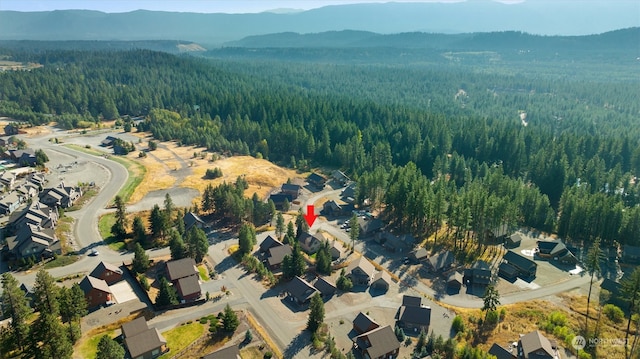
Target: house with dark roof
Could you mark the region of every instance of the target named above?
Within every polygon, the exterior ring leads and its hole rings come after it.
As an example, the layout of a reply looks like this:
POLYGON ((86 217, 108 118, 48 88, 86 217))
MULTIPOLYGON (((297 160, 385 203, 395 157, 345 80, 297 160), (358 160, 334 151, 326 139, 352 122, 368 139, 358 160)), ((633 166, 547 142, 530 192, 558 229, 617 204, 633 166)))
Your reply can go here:
POLYGON ((535 277, 537 269, 537 264, 532 260, 512 251, 508 251, 503 257, 503 262, 499 268, 499 273, 509 279, 515 278, 514 275, 526 279, 535 277))
POLYGON ((274 193, 270 194, 269 199, 273 202, 277 209, 281 210, 285 208, 285 203, 289 203, 290 205, 293 200, 294 200, 292 196, 288 194, 282 193, 274 193))
POLYGON ((636 246, 626 245, 623 246, 621 261, 625 263, 630 264, 640 264, 640 247, 636 246))
POLYGON ((319 234, 312 235, 307 232, 301 232, 298 236, 298 243, 301 250, 310 255, 317 252, 325 241, 323 237, 319 234))
POLYGON ((84 293, 88 308, 92 308, 108 304, 112 301, 112 294, 107 283, 103 280, 89 276, 85 276, 79 284, 84 293))
POLYGON ((515 359, 517 358, 515 354, 496 343, 494 343, 489 350, 488 353, 496 357, 496 359, 515 359))
POLYGON ((286 184, 282 184, 281 189, 281 193, 285 194, 290 195, 292 199, 297 199, 300 194, 302 189, 300 185, 294 184, 284 183, 286 184))
POLYGON ((537 241, 538 249, 537 254, 542 258, 548 259, 552 259, 561 263, 566 264, 574 265, 578 262, 576 257, 571 253, 564 243, 560 240, 555 240, 551 241, 537 241))
POLYGON ((393 282, 391 276, 385 271, 384 270, 376 272, 372 279, 370 286, 373 290, 374 289, 386 292, 389 288, 392 282, 393 282))
POLYGON ((22 150, 15 149, 17 150, 9 150, 11 160, 21 166, 36 166, 36 157, 35 150, 31 148, 26 148, 22 150))
POLYGON ((61 254, 61 245, 52 229, 46 229, 30 224, 26 224, 17 229, 16 236, 7 238, 7 249, 12 252, 16 258, 27 258, 33 256, 37 258, 49 258, 56 254, 61 254))
POLYGON ((205 222, 197 215, 192 212, 188 212, 184 214, 183 220, 185 227, 185 231, 188 231, 192 226, 196 226, 197 228, 204 229, 206 226, 205 222))
POLYGON ((166 271, 168 278, 176 289, 180 298, 184 301, 188 301, 198 299, 201 295, 201 290, 199 280, 199 273, 197 269, 196 264, 193 258, 182 258, 184 259, 174 260, 166 262, 166 271))
POLYGON ((94 269, 90 274, 90 276, 96 278, 104 280, 108 285, 111 285, 122 280, 123 272, 118 266, 108 263, 101 261, 94 269))
POLYGON ((47 206, 67 208, 72 206, 77 199, 82 195, 82 191, 79 187, 75 187, 65 186, 64 182, 60 182, 58 185, 52 188, 47 188, 41 193, 40 197, 40 201, 47 205, 47 206))
POLYGON ((14 191, 0 199, 0 213, 7 215, 9 215, 19 208, 22 203, 23 198, 15 191, 14 191))
POLYGON ((434 272, 440 272, 445 271, 450 268, 455 262, 455 255, 449 250, 433 255, 427 259, 426 264, 428 269, 434 272))
POLYGON ((359 351, 364 358, 369 358, 373 359, 380 358, 396 358, 399 352, 400 344, 395 335, 394 330, 388 325, 377 328, 353 338, 353 346, 355 350, 359 351))
POLYGON ((113 145, 116 139, 117 138, 112 136, 108 136, 100 142, 100 146, 105 147, 109 147, 113 145))
POLYGON ((505 247, 510 248, 515 248, 519 247, 523 239, 522 235, 519 233, 513 233, 505 239, 505 247))
POLYGON ((397 319, 397 325, 406 330, 404 331, 411 331, 415 333, 418 333, 423 330, 428 333, 430 324, 431 314, 431 308, 426 306, 418 305, 420 306, 404 306, 404 305, 399 308, 396 319, 397 319))
POLYGON ((9 136, 16 135, 19 133, 19 128, 17 123, 13 122, 6 125, 5 125, 4 129, 5 135, 9 136))
POLYGON ((144 317, 140 317, 132 321, 124 324, 123 324, 121 328, 125 346, 127 349, 131 358, 138 359, 154 359, 169 351, 166 340, 160 333, 157 328, 149 328, 147 323, 144 317))
POLYGON ((307 181, 309 184, 314 186, 320 189, 324 188, 325 184, 326 184, 327 180, 326 178, 314 172, 308 176, 307 181))
POLYGON ((447 286, 449 289, 457 292, 461 289, 463 282, 463 275, 456 271, 452 271, 447 277, 446 282, 447 286))
POLYGON ((283 245, 281 246, 273 247, 268 250, 267 255, 266 261, 269 268, 273 271, 280 270, 284 257, 292 254, 292 248, 288 245, 283 245))
POLYGON ((20 288, 23 292, 27 301, 29 306, 32 307, 35 296, 35 292, 33 286, 23 283, 20 286, 20 288))
POLYGON ((302 306, 308 305, 311 299, 315 294, 319 292, 315 287, 305 280, 296 275, 287 285, 286 288, 286 293, 290 300, 295 303, 302 306))
POLYGON ((536 330, 522 336, 518 342, 518 358, 529 359, 556 359, 557 350, 552 345, 552 344, 540 331, 536 330))
POLYGON ((267 253, 270 248, 277 247, 285 245, 280 241, 270 235, 269 235, 260 243, 259 248, 259 252, 263 254, 267 253))
POLYGON ((232 345, 232 346, 217 350, 209 354, 202 357, 202 359, 241 359, 240 355, 239 346, 237 345, 232 345))
POLYGON ((364 313, 360 312, 353 321, 353 328, 356 333, 360 334, 365 333, 380 327, 380 325, 372 318, 368 315, 364 313))
POLYGON ((58 211, 38 201, 34 201, 23 210, 15 212, 10 216, 9 223, 12 228, 19 228, 27 224, 30 224, 42 228, 53 228, 56 226, 58 219, 58 211))
POLYGON ((470 268, 464 270, 464 283, 468 286, 473 286, 480 287, 489 285, 491 281, 492 273, 491 269, 488 263, 482 260, 476 260, 470 268))
POLYGON ((622 295, 621 288, 622 290, 621 284, 611 279, 605 278, 600 285, 600 288, 609 292, 610 296, 607 302, 613 304, 617 305, 621 307, 625 305, 625 300, 622 295))
POLYGON ((326 299, 330 298, 334 295, 337 290, 337 288, 335 284, 326 279, 322 277, 319 277, 314 283, 313 285, 320 293, 322 297, 326 299))
POLYGON ((338 216, 344 213, 344 211, 343 206, 336 201, 334 200, 330 200, 326 202, 323 205, 322 213, 326 215, 337 216, 338 216))
POLYGON ((416 263, 426 259, 428 256, 428 252, 424 246, 413 251, 409 254, 409 258, 416 263))
POLYGON ((347 268, 347 272, 346 276, 351 280, 354 285, 363 285, 368 286, 371 282, 375 274, 375 268, 363 255, 357 259, 351 262, 347 268))
POLYGON ((346 250, 341 242, 340 242, 336 240, 332 240, 330 246, 329 251, 333 261, 339 259, 345 254, 346 250))
POLYGON ((421 305, 421 297, 407 295, 403 295, 402 302, 402 306, 411 306, 420 307, 421 305))
POLYGON ((377 219, 370 219, 358 217, 358 223, 360 231, 359 234, 360 238, 364 238, 372 235, 382 230, 384 226, 384 224, 381 220, 377 219))
POLYGON ((352 203, 355 201, 356 191, 356 184, 355 182, 350 184, 342 190, 341 195, 341 199, 347 203, 352 203))
POLYGON ((47 180, 45 174, 41 172, 33 172, 27 176, 27 181, 41 188, 43 187, 47 180))
POLYGON ((341 171, 339 170, 335 170, 334 172, 333 170, 332 176, 333 180, 344 186, 345 185, 351 181, 349 177, 341 171))

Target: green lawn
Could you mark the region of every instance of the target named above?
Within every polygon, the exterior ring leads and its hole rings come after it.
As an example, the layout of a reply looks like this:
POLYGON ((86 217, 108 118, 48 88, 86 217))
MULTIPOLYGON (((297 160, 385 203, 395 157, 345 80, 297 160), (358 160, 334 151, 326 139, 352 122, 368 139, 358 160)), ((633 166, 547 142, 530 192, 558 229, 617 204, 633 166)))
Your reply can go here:
POLYGON ((178 353, 201 336, 202 336, 205 330, 205 325, 201 324, 197 321, 193 322, 193 323, 182 325, 162 333, 163 337, 167 340, 167 345, 170 350, 169 352, 161 356, 160 359, 167 359, 178 353))
POLYGON ((48 269, 65 266, 74 263, 80 258, 76 255, 62 255, 44 264, 44 269, 48 269))
POLYGON ((107 335, 114 337, 115 330, 111 330, 92 337, 87 340, 80 345, 77 350, 80 357, 87 359, 95 359, 97 352, 97 346, 102 336, 107 335))
POLYGON ((207 281, 210 279, 208 273, 207 268, 204 266, 206 265, 200 265, 196 268, 198 268, 199 274, 202 281, 207 281))
POLYGON ((98 228, 99 226, 99 232, 105 243, 107 243, 110 248, 115 251, 120 251, 126 249, 126 242, 116 240, 111 231, 112 226, 115 224, 115 213, 107 213, 99 218, 98 228))

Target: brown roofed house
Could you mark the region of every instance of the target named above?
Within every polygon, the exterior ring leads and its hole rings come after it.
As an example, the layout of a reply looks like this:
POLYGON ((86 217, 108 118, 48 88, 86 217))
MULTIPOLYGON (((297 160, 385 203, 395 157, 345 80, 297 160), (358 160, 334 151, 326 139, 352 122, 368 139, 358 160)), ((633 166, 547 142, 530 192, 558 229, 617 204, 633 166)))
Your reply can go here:
POLYGON ((364 313, 360 312, 353 321, 353 329, 359 334, 365 333, 377 328, 381 326, 372 318, 364 313))
POLYGON ((166 340, 164 338, 156 328, 149 328, 147 323, 144 317, 140 317, 132 321, 122 325, 122 333, 125 345, 132 359, 153 359, 158 357, 168 351, 166 340))
POLYGON ((307 305, 315 294, 320 292, 308 282, 296 275, 287 285, 286 289, 287 295, 292 299, 290 300, 294 302, 299 305, 307 305))
POLYGON ((89 275, 93 277, 104 280, 108 285, 112 285, 112 284, 122 280, 123 271, 117 266, 109 263, 104 262, 100 262, 89 275))
POLYGON ((87 308, 93 308, 99 306, 108 304, 112 299, 112 295, 110 290, 107 284, 104 280, 96 278, 90 276, 86 276, 79 284, 84 293, 87 303, 87 308))
POLYGON ((347 269, 347 275, 354 285, 364 285, 368 286, 373 278, 375 272, 375 268, 363 255, 357 259, 351 262, 347 269))
POLYGON ((400 343, 396 337, 393 329, 388 325, 377 328, 358 336, 353 339, 355 349, 360 351, 363 357, 372 359, 381 358, 396 358, 399 351, 400 343))
POLYGON ((241 359, 240 355, 239 346, 237 345, 232 345, 232 346, 218 350, 202 357, 202 359, 241 359))
POLYGON ((199 280, 199 273, 196 267, 196 264, 193 258, 185 258, 177 260, 169 261, 166 264, 166 271, 170 281, 172 282, 182 300, 187 301, 198 299, 201 295, 201 290, 199 280))
POLYGON ((525 359, 555 359, 555 349, 553 348, 551 343, 540 331, 536 330, 521 337, 518 343, 518 357, 525 359))

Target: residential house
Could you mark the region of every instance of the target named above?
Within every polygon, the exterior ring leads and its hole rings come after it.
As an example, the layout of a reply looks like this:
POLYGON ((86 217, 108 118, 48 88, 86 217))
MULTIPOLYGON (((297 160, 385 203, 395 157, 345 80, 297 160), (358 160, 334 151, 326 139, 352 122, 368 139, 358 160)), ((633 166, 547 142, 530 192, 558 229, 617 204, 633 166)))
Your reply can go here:
POLYGON ((403 295, 402 302, 402 306, 409 306, 420 307, 422 298, 420 297, 407 295, 403 295))
POLYGON ((345 254, 346 250, 341 242, 336 240, 332 240, 330 246, 329 251, 333 260, 337 260, 339 259, 345 254))
POLYGON ((341 195, 341 199, 347 203, 353 203, 355 202, 356 192, 356 184, 355 182, 350 184, 342 190, 341 195))
POLYGON ((312 235, 306 232, 301 232, 298 238, 298 242, 301 250, 308 254, 312 254, 317 252, 325 241, 323 237, 320 234, 316 233, 316 235, 312 235))
POLYGON ((113 145, 116 139, 117 138, 112 136, 108 136, 100 142, 100 146, 105 147, 109 147, 113 145))
POLYGON ((297 199, 301 192, 301 186, 296 184, 290 184, 286 183, 281 185, 281 193, 285 194, 290 195, 292 199, 297 199))
POLYGON ((285 206, 285 203, 289 203, 289 206, 293 200, 294 200, 292 196, 288 194, 282 193, 273 193, 275 194, 270 194, 269 199, 273 202, 277 209, 283 210, 285 206))
POLYGON ((400 307, 396 316, 398 326, 402 327, 407 331, 413 331, 414 333, 418 333, 423 330, 428 333, 430 324, 431 314, 431 308, 427 306, 423 306, 421 303, 421 298, 417 297, 404 296, 408 299, 403 298, 403 305, 400 307))
POLYGON ((89 276, 85 276, 83 280, 79 284, 84 293, 88 308, 92 308, 104 305, 106 305, 112 301, 112 294, 106 281, 96 278, 89 276))
POLYGON ((396 358, 399 352, 400 344, 391 326, 387 325, 362 334, 353 339, 354 345, 354 349, 358 350, 364 358, 378 359, 389 358, 396 358))
POLYGON ((409 254, 409 258, 416 263, 420 262, 428 257, 428 252, 424 246, 413 251, 409 254))
POLYGON ((552 344, 540 331, 536 330, 522 336, 518 342, 518 358, 527 359, 555 359, 557 353, 556 348, 553 347, 552 344))
POLYGON ((392 279, 390 275, 385 271, 384 270, 376 272, 372 279, 372 281, 370 285, 372 289, 374 289, 386 292, 389 288, 392 282, 392 279))
POLYGON ((621 261, 625 263, 630 264, 640 264, 640 247, 636 246, 626 245, 623 246, 621 261))
POLYGON ((73 187, 65 186, 63 181, 56 186, 52 188, 48 188, 44 190, 40 197, 40 201, 49 206, 66 208, 71 207, 78 198, 82 195, 82 190, 78 187, 73 187))
POLYGON ((15 237, 7 237, 7 249, 17 258, 24 258, 35 257, 36 259, 43 258, 49 258, 55 254, 61 254, 61 245, 52 229, 45 229, 31 224, 27 224, 20 227, 17 232, 15 237))
POLYGON ((308 305, 311 299, 315 294, 319 292, 315 287, 301 277, 296 276, 287 284, 286 289, 286 293, 290 300, 295 303, 302 306, 308 305))
POLYGON ((33 172, 27 177, 27 181, 32 183, 40 188, 44 187, 44 185, 46 182, 46 178, 44 173, 40 172, 33 172))
POLYGON ((517 276, 526 279, 535 277, 537 269, 537 264, 532 260, 512 251, 508 251, 503 257, 503 262, 499 268, 499 273, 508 279, 512 279, 517 276))
POLYGON ((277 247, 285 245, 284 244, 270 235, 268 235, 261 243, 259 246, 259 251, 262 255, 267 253, 270 248, 277 247))
POLYGON ((368 315, 364 313, 360 312, 353 321, 353 330, 358 334, 362 334, 370 331, 380 327, 380 325, 372 318, 368 315))
POLYGON ((332 172, 332 177, 335 181, 344 186, 348 184, 351 181, 349 177, 341 171, 337 170, 336 170, 332 172))
POLYGON ((187 212, 183 217, 183 221, 185 226, 185 230, 188 231, 192 226, 196 226, 197 228, 204 229, 206 225, 205 224, 205 223, 199 216, 192 212, 187 212))
POLYGON ((538 254, 541 258, 552 259, 564 264, 574 265, 578 262, 576 257, 570 252, 564 243, 560 240, 555 240, 551 241, 537 241, 538 249, 538 254))
POLYGON ((35 292, 33 286, 22 283, 20 286, 20 288, 23 292, 27 301, 29 306, 32 307, 35 296, 35 292))
POLYGON ((26 182, 19 185, 15 188, 15 190, 21 197, 25 199, 37 197, 39 193, 39 187, 34 184, 30 182, 26 181, 26 182))
POLYGON ((19 133, 19 128, 17 124, 15 123, 10 123, 6 125, 5 125, 4 129, 5 135, 9 136, 16 135, 19 133))
POLYGON ((381 220, 377 219, 369 219, 358 217, 358 223, 360 231, 359 234, 360 238, 364 238, 368 236, 372 235, 382 230, 384 224, 381 220))
POLYGON ((426 263, 428 269, 434 272, 440 272, 445 271, 451 267, 455 262, 455 257, 452 252, 448 250, 429 257, 426 263))
POLYGON ((35 150, 30 148, 26 148, 22 150, 9 150, 11 160, 18 164, 22 166, 36 166, 36 157, 35 150))
POLYGON ((240 353, 238 345, 232 345, 232 346, 217 350, 209 354, 202 357, 202 359, 241 359, 240 353))
POLYGON ((335 284, 322 277, 319 277, 314 283, 313 285, 320 293, 322 297, 326 299, 330 298, 334 295, 337 290, 337 288, 335 284))
MULTIPOLYGON (((403 252, 409 250, 413 246, 413 242, 405 242, 406 235, 398 236, 389 232, 385 231, 383 232, 379 232, 374 235, 374 240, 382 245, 387 251, 392 252, 403 252)), ((408 237, 412 238, 411 236, 408 237)))
POLYGON ((121 328, 125 345, 131 358, 136 359, 153 359, 158 357, 169 350, 167 346, 167 342, 160 333, 157 328, 149 328, 147 323, 144 317, 140 317, 132 321, 124 324, 121 328))
POLYGON ((510 248, 515 248, 519 247, 523 239, 523 236, 519 233, 515 233, 505 239, 505 247, 510 248))
POLYGON ((478 260, 473 263, 472 267, 464 270, 464 282, 468 286, 486 286, 490 284, 492 275, 491 269, 488 263, 482 260, 478 260))
POLYGON ((494 343, 489 350, 488 353, 496 357, 496 359, 515 359, 517 358, 515 354, 496 343, 494 343))
POLYGON ((353 285, 363 285, 368 286, 371 282, 374 276, 375 272, 375 268, 363 255, 357 259, 351 262, 347 268, 347 272, 346 276, 352 281, 353 285))
POLYGON ((183 259, 168 261, 166 264, 166 272, 170 281, 172 282, 178 293, 182 301, 188 301, 198 299, 201 295, 201 290, 199 280, 199 272, 197 269, 196 264, 193 258, 183 258, 183 259))
POLYGON ((326 215, 338 216, 344 213, 343 207, 337 201, 333 200, 326 201, 323 205, 322 213, 326 215))
POLYGON ((15 190, 1 199, 0 200, 0 213, 7 215, 9 215, 19 208, 22 202, 22 198, 15 190))
POLYGON ((288 245, 283 245, 281 246, 273 247, 269 249, 266 256, 267 256, 266 262, 271 271, 275 271, 280 269, 283 261, 284 257, 292 254, 292 248, 288 245))
POLYGON ((325 184, 326 184, 327 180, 326 178, 316 173, 311 173, 307 179, 308 183, 320 189, 324 188, 325 184))
POLYGON ((34 201, 26 207, 23 211, 14 213, 9 220, 10 225, 14 228, 19 228, 27 224, 34 225, 43 228, 52 229, 57 225, 58 217, 58 212, 54 209, 38 201, 34 201))
POLYGON ((123 272, 118 266, 108 263, 101 261, 94 269, 90 274, 90 276, 96 278, 104 280, 108 285, 111 285, 122 280, 123 272))
POLYGON ((502 224, 488 231, 489 236, 491 240, 495 243, 503 243, 506 238, 507 238, 510 231, 509 226, 505 223, 502 224))
POLYGON ((463 275, 456 271, 454 271, 448 275, 446 281, 447 287, 452 290, 456 291, 460 290, 463 283, 463 275))
POLYGON ((0 184, 4 185, 7 190, 11 190, 15 187, 16 177, 15 173, 8 171, 4 170, 0 175, 0 184))

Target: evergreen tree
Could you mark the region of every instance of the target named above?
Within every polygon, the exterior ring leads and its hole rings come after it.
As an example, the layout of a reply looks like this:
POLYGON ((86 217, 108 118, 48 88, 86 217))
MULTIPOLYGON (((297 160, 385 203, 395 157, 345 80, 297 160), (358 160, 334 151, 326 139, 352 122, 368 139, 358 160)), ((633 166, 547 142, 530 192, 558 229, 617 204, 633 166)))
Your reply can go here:
POLYGON ((60 301, 60 312, 62 321, 65 323, 79 322, 82 317, 87 314, 87 302, 83 291, 80 287, 78 283, 74 283, 70 288, 61 287, 59 303, 60 301))
POLYGON ((345 275, 345 269, 343 268, 340 275, 337 280, 336 283, 337 288, 345 292, 347 292, 351 290, 353 286, 353 284, 351 280, 345 275))
POLYGON ((630 358, 629 347, 629 339, 630 327, 632 319, 640 310, 640 267, 637 267, 630 276, 622 280, 621 285, 621 296, 628 304, 628 318, 627 327, 625 333, 625 358, 630 358))
POLYGON ((28 303, 24 292, 19 288, 17 280, 8 272, 2 273, 2 312, 5 317, 11 318, 10 329, 10 335, 12 347, 24 349, 24 345, 27 341, 30 328, 27 321, 32 311, 28 303))
POLYGON ((331 275, 331 255, 329 249, 329 245, 326 240, 319 250, 316 255, 316 269, 319 273, 327 275, 331 275))
POLYGON ((57 317, 60 313, 59 308, 59 300, 60 288, 55 284, 55 280, 46 270, 42 269, 37 272, 35 283, 33 288, 34 292, 34 297, 33 304, 35 310, 41 313, 48 313, 57 317))
POLYGON ((303 214, 302 210, 299 210, 297 215, 296 218, 296 238, 300 238, 301 233, 308 233, 309 229, 308 223, 306 221, 303 214))
POLYGON ((135 241, 139 243, 144 243, 146 240, 147 233, 146 232, 146 228, 143 221, 141 217, 136 215, 133 220, 132 226, 133 228, 133 233, 135 241))
POLYGON ((200 263, 206 255, 209 247, 208 240, 205 232, 200 228, 196 226, 192 226, 187 232, 187 249, 190 257, 195 259, 196 263, 200 263))
POLYGON ((600 275, 601 270, 600 266, 600 262, 604 256, 600 247, 600 238, 598 237, 592 244, 587 254, 587 257, 585 263, 585 267, 587 271, 590 275, 590 284, 587 301, 587 307, 585 319, 585 333, 588 333, 588 322, 590 305, 591 293, 594 277, 600 275))
POLYGON ((278 239, 282 241, 283 234, 285 233, 285 229, 284 218, 281 212, 277 212, 276 216, 276 220, 275 233, 278 239))
POLYGON ((164 212, 160 208, 156 203, 152 209, 150 216, 151 233, 154 239, 164 238, 166 230, 168 229, 169 222, 164 212))
POLYGON ((147 254, 140 244, 136 242, 134 250, 134 257, 132 263, 132 267, 135 273, 144 273, 149 267, 149 258, 147 254))
POLYGON ((107 335, 103 335, 98 343, 97 350, 96 359, 124 359, 125 355, 125 351, 123 347, 110 337, 107 335))
POLYGON ((500 297, 499 293, 493 285, 488 285, 483 296, 483 301, 484 303, 481 311, 485 311, 485 321, 489 311, 495 311, 497 307, 500 303, 499 299, 500 297))
POLYGON ((36 161, 36 165, 39 166, 44 166, 45 163, 49 161, 49 159, 45 152, 41 149, 39 149, 35 151, 36 161))
POLYGON ((30 352, 33 357, 47 359, 66 359, 71 358, 73 351, 73 347, 70 339, 63 325, 58 318, 58 313, 44 312, 41 311, 39 316, 33 324, 32 329, 30 352))
POLYGON ((177 230, 171 230, 170 235, 170 243, 169 243, 171 255, 172 260, 176 260, 184 258, 188 256, 188 251, 186 246, 180 234, 177 230))
POLYGON ((114 204, 116 209, 115 216, 116 220, 112 228, 112 232, 115 237, 121 240, 124 239, 127 233, 126 230, 127 222, 126 213, 126 209, 125 204, 122 198, 119 195, 115 197, 114 204))
MULTIPOLYGON (((295 240, 296 236, 293 222, 289 221, 291 222, 288 222, 287 227, 286 236, 290 238, 291 240, 295 240)), ((291 241, 289 244, 293 244, 291 241)))
POLYGON ((177 294, 175 290, 167 280, 165 277, 161 277, 159 287, 159 292, 156 298, 156 303, 155 301, 156 306, 161 307, 178 304, 177 294))
POLYGON ((352 242, 352 253, 355 249, 355 243, 356 241, 359 237, 359 232, 360 230, 358 222, 358 218, 354 212, 349 222, 350 230, 349 236, 352 242))
POLYGON ((174 222, 174 225, 176 229, 180 235, 184 236, 186 231, 185 226, 184 220, 184 216, 186 213, 186 208, 182 213, 179 209, 177 212, 177 216, 174 222))
POLYGON ((309 305, 310 311, 307 324, 307 328, 310 332, 315 333, 319 329, 322 324, 324 320, 325 312, 324 307, 324 303, 319 293, 317 293, 311 298, 310 307, 309 305))
POLYGON ((224 309, 222 318, 223 324, 222 322, 222 327, 225 332, 232 333, 236 330, 239 325, 239 320, 236 313, 232 309, 228 303, 224 309))
POLYGON ((164 214, 167 221, 172 222, 173 222, 173 219, 175 210, 175 206, 169 193, 166 193, 164 201, 164 214))
POLYGON ((241 256, 252 252, 255 241, 256 241, 255 236, 255 228, 251 225, 247 223, 243 223, 239 231, 239 249, 241 256))

